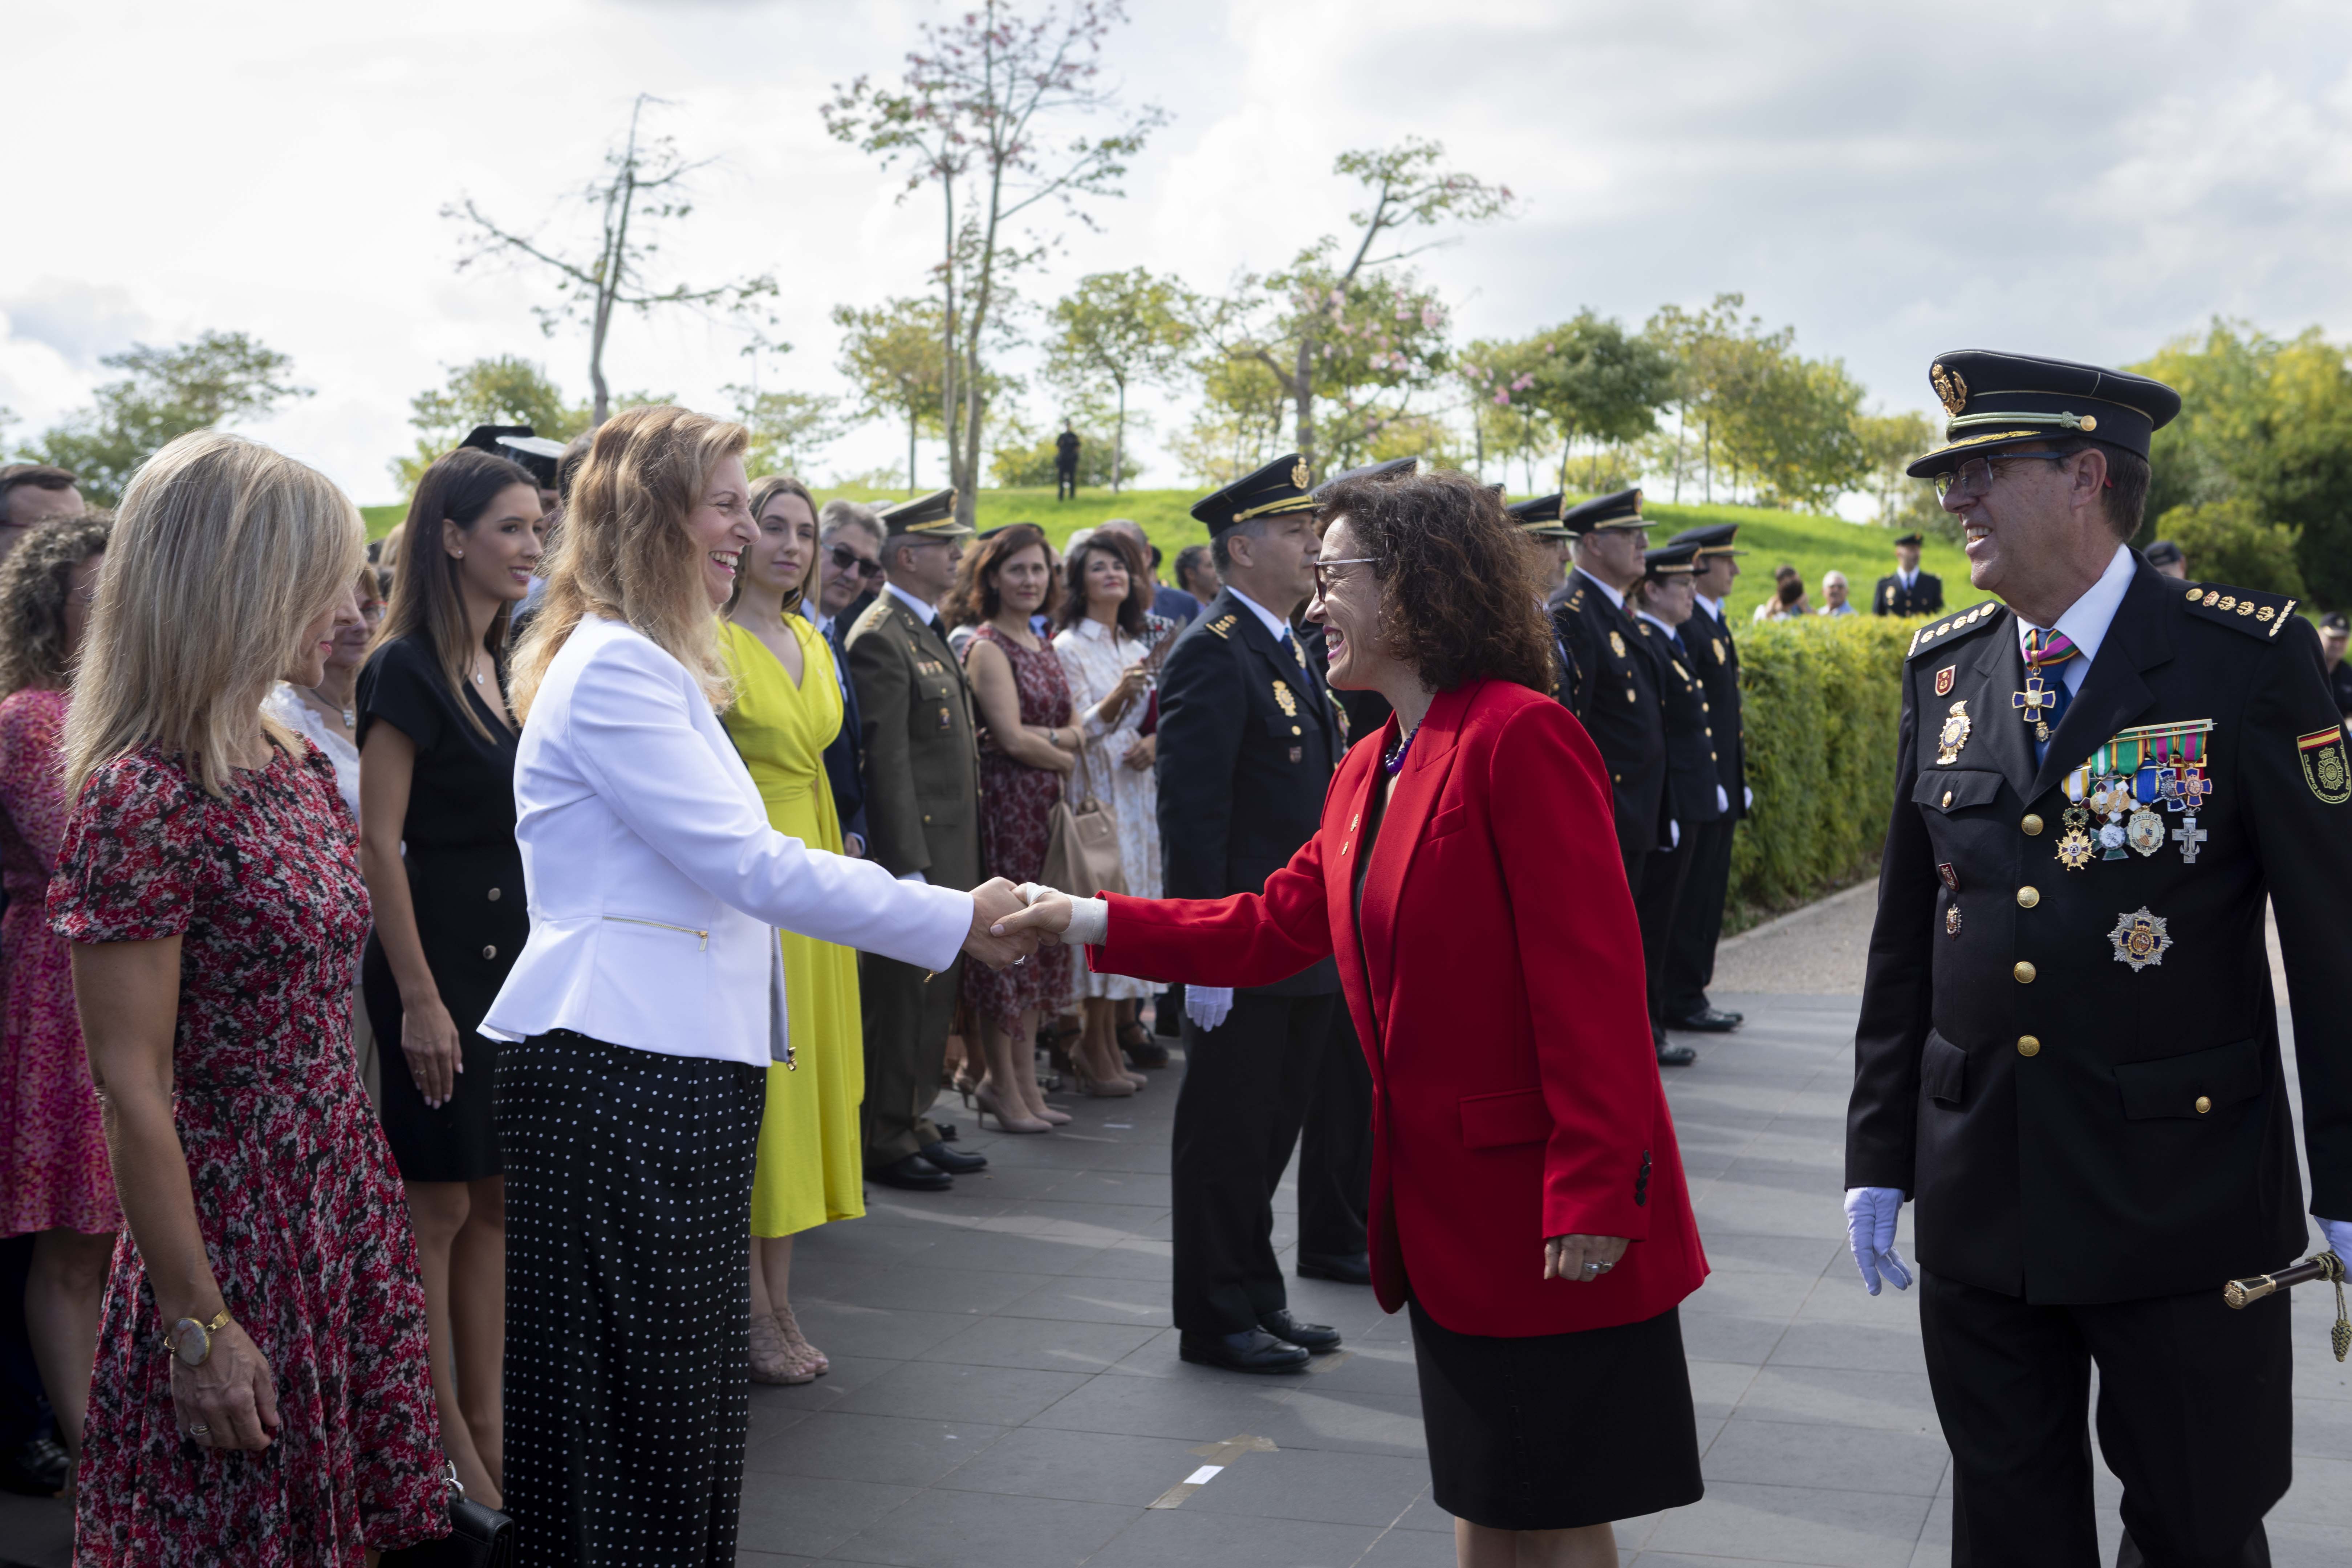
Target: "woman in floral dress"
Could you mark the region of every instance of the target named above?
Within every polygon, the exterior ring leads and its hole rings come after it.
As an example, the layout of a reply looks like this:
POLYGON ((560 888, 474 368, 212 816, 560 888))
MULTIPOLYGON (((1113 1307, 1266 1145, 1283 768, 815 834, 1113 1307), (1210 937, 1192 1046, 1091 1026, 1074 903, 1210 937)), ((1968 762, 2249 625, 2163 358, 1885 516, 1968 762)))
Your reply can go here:
MULTIPOLYGON (((946 613, 950 619, 979 623, 963 656, 983 725, 980 773, 983 803, 980 831, 982 874, 1019 882, 1041 879, 1047 849, 1049 815, 1059 801, 1079 738, 1061 667, 1049 647, 1031 628, 1031 616, 1050 611, 1055 587, 1044 531, 1033 524, 1016 524, 998 531, 964 557, 946 613)), ((1040 1014, 1059 1010, 1070 993, 1070 967, 1066 949, 1044 949, 1024 963, 998 972, 972 963, 962 966, 962 996, 979 1026, 985 1072, 975 1090, 983 1120, 992 1114, 1006 1131, 1037 1133, 1071 1120, 1046 1104, 1036 1080, 1034 1043, 1040 1014)))
POLYGON ((66 938, 129 1235, 115 1254, 93 1374, 76 1523, 79 1568, 234 1563, 239 1568, 362 1568, 383 1550, 446 1535, 447 1498, 426 1361, 424 1301, 401 1189, 350 1053, 348 995, 369 910, 331 763, 259 712, 273 680, 316 686, 339 628, 352 620, 363 530, 352 504, 320 474, 244 438, 206 431, 174 440, 135 475, 114 528, 66 728, 66 793, 73 802, 47 901, 52 928, 66 938))
POLYGON ((25 1302, 33 1351, 68 1455, 78 1455, 100 1310, 121 1216, 74 1002, 66 944, 47 931, 42 905, 67 815, 58 769, 73 656, 87 620, 110 526, 102 517, 56 521, 37 530, 0 564, 0 879, 9 896, 0 940, 7 963, 4 1025, 0 1025, 0 1236, 35 1235, 25 1302))

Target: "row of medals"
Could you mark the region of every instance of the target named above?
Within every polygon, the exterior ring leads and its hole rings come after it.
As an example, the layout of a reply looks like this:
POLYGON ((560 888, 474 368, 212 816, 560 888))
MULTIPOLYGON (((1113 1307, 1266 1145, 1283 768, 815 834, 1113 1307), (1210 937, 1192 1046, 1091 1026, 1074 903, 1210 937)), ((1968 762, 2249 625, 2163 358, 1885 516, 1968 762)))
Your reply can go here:
POLYGON ((2147 858, 2158 854, 2168 837, 2179 843, 2184 864, 2194 864, 2205 834, 2198 826, 2198 807, 2212 787, 2200 768, 2147 766, 2136 772, 2093 778, 2082 770, 2068 785, 2070 802, 2063 814, 2065 830, 2056 844, 2056 858, 2070 870, 2084 869, 2094 858, 2123 859, 2126 847, 2147 858), (2168 834, 2164 819, 2153 807, 2160 799, 2168 812, 2182 814, 2182 826, 2168 834), (2088 829, 2095 816, 2102 820, 2095 837, 2088 829))

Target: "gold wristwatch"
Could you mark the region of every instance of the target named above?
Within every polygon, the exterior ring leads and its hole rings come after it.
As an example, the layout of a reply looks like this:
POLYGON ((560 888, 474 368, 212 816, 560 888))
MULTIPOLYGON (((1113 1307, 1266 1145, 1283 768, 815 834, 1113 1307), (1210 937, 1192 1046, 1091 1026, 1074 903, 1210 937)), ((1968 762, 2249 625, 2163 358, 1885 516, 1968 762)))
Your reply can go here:
POLYGON ((192 1318, 180 1318, 163 1336, 163 1348, 184 1365, 192 1369, 202 1365, 208 1358, 212 1345, 212 1336, 232 1322, 230 1314, 225 1307, 209 1322, 192 1318))

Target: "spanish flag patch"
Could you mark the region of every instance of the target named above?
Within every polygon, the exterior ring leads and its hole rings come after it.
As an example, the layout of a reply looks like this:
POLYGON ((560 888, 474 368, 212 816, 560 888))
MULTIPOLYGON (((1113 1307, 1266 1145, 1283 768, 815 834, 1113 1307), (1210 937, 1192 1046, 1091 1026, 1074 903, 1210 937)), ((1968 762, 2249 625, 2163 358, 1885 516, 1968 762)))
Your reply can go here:
POLYGON ((2347 763, 2343 726, 2339 724, 2298 736, 2296 742, 2304 774, 2313 795, 2324 804, 2337 805, 2352 799, 2352 763, 2347 763))

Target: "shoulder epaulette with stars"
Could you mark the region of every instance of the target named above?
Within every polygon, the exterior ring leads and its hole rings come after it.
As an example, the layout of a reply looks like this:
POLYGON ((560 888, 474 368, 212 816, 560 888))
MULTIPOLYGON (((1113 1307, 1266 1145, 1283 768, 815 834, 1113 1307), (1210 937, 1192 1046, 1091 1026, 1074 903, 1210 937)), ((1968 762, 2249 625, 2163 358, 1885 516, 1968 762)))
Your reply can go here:
POLYGON ((1933 646, 1940 647, 1955 638, 1969 635, 1995 619, 2004 607, 1999 601, 1990 600, 1937 622, 1923 626, 1916 634, 1906 658, 1916 658, 1933 646))
POLYGON ((898 607, 893 598, 886 595, 864 610, 851 631, 862 630, 880 625, 889 617, 893 610, 898 607))
POLYGON ((1231 628, 1236 624, 1237 616, 1233 614, 1228 614, 1208 624, 1205 630, 1223 640, 1228 640, 1231 628))
POLYGON ((1580 610, 1583 600, 1583 589, 1580 586, 1572 591, 1564 603, 1564 607, 1571 612, 1580 610))
POLYGON ((2198 584, 2184 588, 2183 606, 2201 618, 2223 622, 2250 636, 2268 640, 2288 621, 2297 600, 2275 594, 2217 584, 2198 584))

